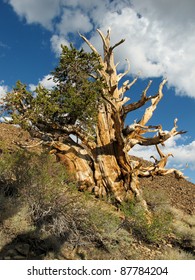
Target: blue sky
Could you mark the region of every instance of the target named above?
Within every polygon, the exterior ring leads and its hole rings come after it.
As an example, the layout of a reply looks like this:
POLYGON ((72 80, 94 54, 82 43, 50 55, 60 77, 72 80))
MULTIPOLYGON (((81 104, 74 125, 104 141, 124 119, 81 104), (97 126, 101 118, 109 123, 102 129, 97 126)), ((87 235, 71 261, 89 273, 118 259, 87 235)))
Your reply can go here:
MULTIPOLYGON (((125 68, 125 58, 129 59, 131 66, 131 75, 141 72, 139 81, 127 95, 134 101, 138 99, 149 78, 154 81, 148 94, 154 94, 163 76, 168 78, 168 83, 164 90, 164 97, 157 109, 150 123, 155 125, 161 123, 164 130, 170 130, 173 126, 173 121, 177 116, 179 129, 188 130, 187 134, 170 139, 167 143, 165 150, 174 154, 174 159, 170 158, 169 167, 173 166, 183 171, 188 178, 195 183, 195 57, 194 47, 195 43, 195 4, 194 0, 167 0, 161 1, 149 0, 145 1, 137 0, 128 1, 104 0, 93 1, 87 0, 0 0, 0 96, 4 95, 19 80, 27 84, 31 90, 40 82, 48 88, 53 84, 47 80, 51 72, 57 64, 59 56, 61 43, 68 45, 71 41, 78 47, 83 44, 78 35, 78 31, 82 33, 101 51, 101 42, 95 30, 99 28, 105 32, 110 26, 112 31, 111 36, 114 44, 122 38, 126 39, 125 43, 116 50, 116 61, 120 61, 120 71, 125 68)), ((131 153, 147 159, 156 153, 153 148, 145 148, 136 146, 131 153)), ((145 107, 128 117, 129 124, 143 115, 145 107)))

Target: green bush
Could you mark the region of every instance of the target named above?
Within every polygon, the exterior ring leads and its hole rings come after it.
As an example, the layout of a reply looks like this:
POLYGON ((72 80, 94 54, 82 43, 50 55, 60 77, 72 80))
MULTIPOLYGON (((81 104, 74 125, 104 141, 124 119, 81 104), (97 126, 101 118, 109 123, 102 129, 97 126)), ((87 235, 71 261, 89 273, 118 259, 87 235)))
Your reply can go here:
POLYGON ((148 217, 145 211, 141 206, 136 204, 135 202, 130 202, 132 203, 124 203, 121 205, 121 209, 125 215, 126 219, 125 217, 124 227, 126 227, 138 238, 146 242, 151 243, 157 243, 163 240, 171 231, 172 215, 167 211, 161 209, 157 209, 152 213, 152 217, 150 221, 149 222, 148 217))
POLYGON ((44 239, 49 236, 53 236, 66 239, 70 245, 76 246, 94 244, 95 246, 105 248, 110 243, 108 235, 115 232, 120 222, 121 221, 108 211, 100 210, 102 205, 96 205, 96 199, 90 195, 85 193, 79 193, 77 189, 77 184, 73 181, 63 165, 55 160, 52 155, 45 153, 37 154, 25 151, 18 151, 11 154, 5 154, 0 166, 1 174, 1 178, 7 186, 11 186, 15 190, 9 197, 11 201, 9 209, 13 209, 13 215, 16 214, 15 207, 16 203, 22 209, 24 204, 28 209, 28 217, 31 221, 31 227, 35 229, 44 239))

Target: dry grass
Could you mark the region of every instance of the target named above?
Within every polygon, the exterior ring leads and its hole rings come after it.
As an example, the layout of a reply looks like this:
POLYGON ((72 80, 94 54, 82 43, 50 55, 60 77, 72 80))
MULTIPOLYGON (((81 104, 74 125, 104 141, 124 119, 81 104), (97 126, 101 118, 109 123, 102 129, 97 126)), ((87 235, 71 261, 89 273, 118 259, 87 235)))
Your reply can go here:
POLYGON ((193 254, 189 253, 177 248, 170 248, 166 250, 165 251, 162 256, 161 254, 158 259, 163 260, 194 260, 195 258, 195 256, 193 254))

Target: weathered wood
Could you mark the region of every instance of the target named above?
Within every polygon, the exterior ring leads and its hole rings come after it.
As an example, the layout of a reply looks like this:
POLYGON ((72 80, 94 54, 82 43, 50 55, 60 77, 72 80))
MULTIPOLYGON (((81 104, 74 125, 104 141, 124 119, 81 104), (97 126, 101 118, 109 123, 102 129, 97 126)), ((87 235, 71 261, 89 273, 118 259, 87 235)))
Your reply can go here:
POLYGON ((103 57, 101 57, 94 46, 90 43, 86 37, 80 34, 81 38, 86 42, 92 51, 98 55, 100 63, 102 67, 99 71, 99 75, 104 79, 106 85, 102 92, 102 97, 105 102, 99 105, 97 122, 96 127, 96 138, 91 137, 83 132, 81 128, 74 126, 69 126, 61 127, 61 131, 70 135, 71 133, 78 136, 81 142, 80 147, 77 145, 59 144, 53 144, 54 151, 58 158, 64 162, 69 168, 75 172, 77 180, 80 182, 79 189, 87 189, 94 192, 99 197, 106 196, 120 203, 125 200, 136 198, 147 211, 147 206, 142 195, 139 185, 139 176, 146 176, 165 175, 173 172, 179 178, 183 178, 182 173, 173 169, 169 170, 165 169, 168 158, 170 154, 164 155, 157 144, 163 144, 166 140, 175 135, 185 133, 184 131, 177 131, 176 119, 172 130, 168 132, 163 131, 161 125, 149 126, 146 125, 151 118, 158 104, 163 96, 163 88, 167 81, 165 78, 160 84, 157 94, 150 96, 146 96, 152 82, 150 81, 142 93, 140 100, 136 102, 126 104, 131 99, 123 95, 137 82, 138 76, 130 83, 127 79, 119 88, 119 82, 123 77, 129 73, 130 67, 123 73, 117 73, 117 64, 115 64, 113 50, 125 41, 122 39, 112 47, 110 44, 110 38, 111 32, 110 28, 105 36, 101 30, 97 30, 102 41, 103 47, 103 57), (138 162, 130 160, 129 151, 136 144, 147 146, 155 144, 160 158, 148 167, 144 167, 138 162), (146 109, 140 121, 125 128, 124 126, 126 115, 131 112, 143 106, 151 100, 151 105, 146 109), (153 137, 148 138, 143 136, 146 133, 156 133, 153 137))
MULTIPOLYGON (((126 71, 118 74, 117 65, 114 60, 114 50, 124 42, 123 39, 111 46, 110 38, 111 34, 110 28, 105 36, 101 30, 97 30, 103 45, 103 57, 99 54, 97 50, 86 37, 80 34, 80 36, 93 52, 98 56, 101 67, 93 78, 103 80, 105 85, 100 94, 102 102, 98 106, 97 121, 94 125, 94 131, 90 132, 75 120, 73 124, 54 122, 50 119, 39 117, 36 123, 36 131, 31 127, 33 133, 43 140, 43 136, 47 138, 51 145, 51 153, 55 154, 57 158, 65 164, 68 170, 78 182, 78 186, 80 190, 87 190, 94 193, 99 197, 108 197, 109 199, 118 203, 134 198, 147 210, 147 206, 139 186, 139 177, 146 176, 165 175, 173 172, 177 178, 185 178, 181 172, 174 169, 165 169, 168 158, 171 154, 165 155, 159 148, 159 144, 163 145, 169 138, 179 134, 185 133, 185 131, 177 131, 177 118, 174 122, 173 128, 169 131, 164 131, 161 125, 147 125, 163 96, 163 88, 167 81, 165 78, 159 85, 158 92, 154 95, 147 96, 152 81, 149 81, 147 86, 143 91, 139 100, 130 104, 130 97, 126 95, 130 89, 137 81, 138 77, 135 77, 131 82, 128 80, 124 81, 119 86, 119 81, 129 73, 130 69, 129 63, 126 71), (143 167, 140 162, 131 160, 128 151, 136 145, 140 145, 144 146, 155 145, 157 149, 160 159, 155 159, 154 163, 147 167, 143 167), (152 102, 146 109, 139 122, 135 122, 125 127, 125 120, 127 115, 148 103, 152 102), (71 139, 70 134, 75 136, 79 141, 71 139), (152 137, 145 137, 144 134, 152 133, 152 137)), ((21 101, 16 109, 20 112, 24 120, 28 122, 26 111, 26 104, 21 101)))

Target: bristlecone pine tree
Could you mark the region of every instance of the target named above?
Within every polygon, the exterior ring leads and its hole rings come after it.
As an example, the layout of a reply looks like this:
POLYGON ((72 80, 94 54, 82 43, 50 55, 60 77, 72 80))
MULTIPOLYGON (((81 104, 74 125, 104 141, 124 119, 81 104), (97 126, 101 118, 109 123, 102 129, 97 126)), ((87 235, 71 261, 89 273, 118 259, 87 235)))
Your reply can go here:
POLYGON ((174 122, 173 128, 168 132, 163 130, 161 125, 152 126, 147 124, 163 95, 162 90, 166 82, 166 78, 160 83, 157 94, 147 97, 147 92, 152 82, 150 81, 137 102, 130 103, 126 94, 137 80, 137 76, 133 81, 125 80, 119 87, 119 82, 129 71, 122 73, 117 73, 117 66, 114 61, 114 49, 125 41, 120 41, 113 46, 110 45, 110 29, 106 35, 97 29, 103 43, 103 58, 96 49, 84 36, 80 35, 91 49, 92 53, 87 53, 82 50, 76 50, 71 44, 70 48, 63 46, 59 64, 53 73, 53 78, 56 84, 51 91, 39 85, 34 93, 27 91, 26 86, 18 82, 12 92, 8 93, 4 101, 4 108, 12 117, 12 122, 17 123, 28 130, 33 135, 50 144, 51 148, 51 153, 55 153, 58 159, 62 161, 78 181, 79 189, 94 192, 97 197, 108 197, 119 203, 134 198, 146 208, 139 184, 139 177, 146 176, 165 175, 173 172, 177 178, 185 178, 180 171, 173 169, 164 169, 169 155, 163 154, 159 147, 159 143, 163 145, 166 140, 175 135, 185 133, 185 131, 177 131, 177 118, 174 122), (129 151, 136 145, 148 146, 155 145, 159 154, 159 159, 154 159, 154 163, 147 167, 143 167, 139 162, 130 158, 129 151), (149 104, 142 117, 138 122, 125 126, 125 121, 128 114, 146 104, 149 104), (147 133, 151 133, 151 137, 143 137, 147 133))

